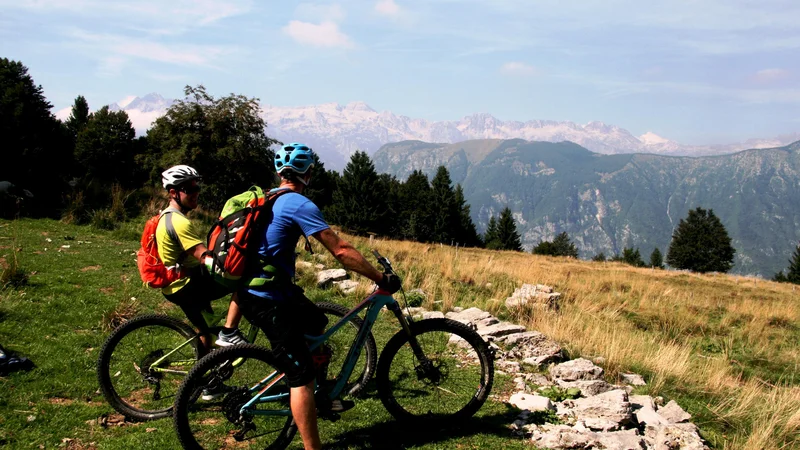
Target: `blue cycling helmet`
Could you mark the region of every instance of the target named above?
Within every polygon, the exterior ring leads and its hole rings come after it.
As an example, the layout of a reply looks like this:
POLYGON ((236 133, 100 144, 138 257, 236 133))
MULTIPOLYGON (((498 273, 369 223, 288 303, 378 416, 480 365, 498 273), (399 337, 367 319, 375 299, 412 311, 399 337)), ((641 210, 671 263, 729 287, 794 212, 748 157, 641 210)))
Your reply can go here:
POLYGON ((298 174, 302 175, 315 165, 314 161, 314 153, 312 149, 304 144, 298 143, 291 143, 284 146, 275 153, 275 168, 277 173, 280 174, 286 170, 290 170, 298 174))

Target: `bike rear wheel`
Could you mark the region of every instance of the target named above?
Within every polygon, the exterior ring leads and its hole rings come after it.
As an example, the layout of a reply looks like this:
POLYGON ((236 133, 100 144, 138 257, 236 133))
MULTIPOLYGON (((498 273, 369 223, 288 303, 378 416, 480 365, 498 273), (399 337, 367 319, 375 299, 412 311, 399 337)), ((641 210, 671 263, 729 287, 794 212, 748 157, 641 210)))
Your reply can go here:
POLYGON ((106 399, 115 410, 132 420, 143 421, 162 418, 170 415, 174 398, 182 379, 201 354, 202 345, 197 338, 180 347, 197 334, 192 328, 179 320, 165 315, 152 314, 137 317, 121 325, 112 332, 101 349, 97 365, 98 382, 106 399), (179 349, 155 366, 154 363, 175 349, 179 349))
POLYGON ((485 341, 473 330, 461 323, 446 319, 428 319, 410 324, 411 335, 421 348, 424 358, 418 358, 412 348, 408 334, 402 331, 393 336, 385 347, 380 359, 377 372, 378 394, 385 407, 397 419, 427 425, 449 423, 465 419, 474 415, 487 399, 493 383, 494 369, 493 357, 485 341))
MULTIPOLYGON (((373 334, 369 333, 342 394, 354 397, 363 392, 367 384, 374 374, 377 366, 377 347, 373 334)), ((328 368, 328 381, 332 381, 342 371, 350 348, 354 342, 363 322, 359 317, 353 317, 348 323, 331 336, 325 343, 333 352, 328 368)), ((349 312, 348 308, 334 303, 320 302, 316 304, 329 318, 328 329, 335 324, 339 318, 343 317, 349 312)))
POLYGON ((277 371, 271 351, 252 344, 242 344, 236 346, 219 349, 202 358, 191 370, 179 388, 175 404, 174 423, 180 442, 184 449, 204 449, 233 448, 279 450, 290 444, 297 430, 289 410, 289 388, 282 378, 274 382, 264 395, 281 395, 285 398, 258 404, 252 408, 257 414, 240 414, 241 407, 261 391, 250 389, 270 374, 277 371), (198 391, 209 387, 217 392, 224 392, 224 397, 211 401, 195 400, 198 391), (231 367, 231 361, 242 361, 235 368, 231 367))

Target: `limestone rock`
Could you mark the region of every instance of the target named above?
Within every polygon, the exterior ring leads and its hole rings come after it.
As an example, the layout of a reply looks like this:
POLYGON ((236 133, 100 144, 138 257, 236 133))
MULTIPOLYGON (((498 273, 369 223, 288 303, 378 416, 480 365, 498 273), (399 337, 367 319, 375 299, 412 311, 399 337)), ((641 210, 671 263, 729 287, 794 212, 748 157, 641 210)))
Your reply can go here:
POLYGON ((534 331, 525 331, 527 332, 514 333, 496 338, 497 343, 510 347, 507 353, 507 357, 510 358, 523 360, 524 363, 536 367, 563 359, 563 350, 558 344, 541 333, 534 331))
POLYGON ((633 422, 632 409, 626 392, 621 390, 614 390, 590 397, 563 401, 562 405, 568 411, 568 415, 584 422, 589 429, 605 431, 617 430, 633 422))
POLYGON ((499 370, 508 373, 515 374, 521 372, 521 368, 520 363, 513 361, 504 360, 500 360, 495 362, 495 366, 496 370, 499 370))
POLYGON ((645 395, 636 395, 634 396, 629 396, 629 401, 631 405, 635 419, 640 425, 649 426, 654 426, 668 424, 668 421, 666 420, 656 412, 656 407, 652 397, 645 395))
POLYGON ((344 280, 340 281, 334 281, 333 284, 335 286, 345 294, 350 294, 356 291, 358 287, 358 282, 351 280, 344 280))
POLYGON ((328 287, 332 282, 345 280, 347 276, 345 269, 327 269, 329 270, 324 270, 317 273, 317 286, 321 288, 328 287))
POLYGON ((645 448, 644 440, 632 430, 604 433, 597 433, 577 428, 573 428, 566 425, 547 425, 528 426, 532 436, 532 443, 539 448, 562 449, 597 449, 620 450, 641 450, 645 448))
POLYGON ((641 375, 633 373, 621 373, 621 378, 622 382, 634 386, 645 386, 646 384, 645 380, 641 375))
POLYGON ((655 450, 707 450, 708 448, 699 435, 697 427, 693 424, 689 423, 682 423, 678 424, 670 424, 655 426, 647 426, 645 430, 645 440, 649 446, 655 450))
POLYGON ((590 361, 584 358, 580 358, 559 364, 550 368, 550 374, 554 380, 559 379, 563 381, 592 380, 601 379, 604 371, 600 367, 595 365, 590 361))
POLYGON ((453 307, 452 310, 452 312, 457 313, 459 313, 463 311, 464 309, 461 307, 453 307))
POLYGON ((422 313, 422 318, 424 319, 439 318, 445 318, 445 314, 439 311, 427 311, 422 313))
POLYGON ((516 407, 521 410, 537 411, 556 410, 549 398, 537 395, 533 395, 522 392, 519 392, 511 396, 508 403, 516 407))
POLYGON ((482 328, 478 328, 477 332, 484 338, 492 337, 496 338, 511 334, 520 332, 525 331, 525 327, 518 325, 506 322, 502 322, 497 324, 482 328))
POLYGON ((491 314, 476 307, 472 307, 467 309, 460 312, 451 311, 446 314, 446 318, 457 320, 462 320, 475 321, 488 318, 493 316, 491 314))
POLYGON ((554 293, 552 287, 541 285, 524 284, 519 288, 517 288, 511 296, 506 299, 506 304, 507 308, 514 308, 526 305, 534 305, 550 309, 557 309, 560 293, 554 293))
POLYGON ((686 412, 673 400, 672 400, 664 406, 658 409, 658 413, 665 419, 671 423, 679 423, 688 422, 692 416, 686 412))
POLYGON ((576 388, 580 389, 581 393, 584 397, 594 396, 603 393, 611 391, 615 389, 615 387, 603 380, 589 380, 567 381, 556 379, 555 384, 560 387, 567 389, 576 388))

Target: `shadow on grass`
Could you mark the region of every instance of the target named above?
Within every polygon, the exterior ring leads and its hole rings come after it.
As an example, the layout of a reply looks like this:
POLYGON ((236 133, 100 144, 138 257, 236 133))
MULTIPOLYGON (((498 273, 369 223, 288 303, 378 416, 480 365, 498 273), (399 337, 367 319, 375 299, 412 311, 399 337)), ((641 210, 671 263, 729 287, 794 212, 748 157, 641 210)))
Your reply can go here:
POLYGON ((336 443, 324 446, 325 450, 341 450, 355 448, 361 448, 391 450, 434 444, 445 441, 479 435, 492 435, 492 439, 496 438, 507 439, 512 438, 509 426, 520 411, 506 404, 506 411, 465 420, 455 425, 450 425, 445 428, 437 427, 422 428, 418 425, 409 425, 393 420, 363 428, 352 429, 335 436, 336 443))

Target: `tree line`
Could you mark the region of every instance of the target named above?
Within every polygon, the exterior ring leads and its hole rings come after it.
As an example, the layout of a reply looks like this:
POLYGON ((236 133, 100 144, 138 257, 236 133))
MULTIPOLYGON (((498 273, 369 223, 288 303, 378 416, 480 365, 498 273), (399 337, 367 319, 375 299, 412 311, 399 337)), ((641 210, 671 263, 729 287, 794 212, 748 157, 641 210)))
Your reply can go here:
MULTIPOLYGON (((232 94, 218 98, 209 94, 203 86, 185 87, 185 98, 172 105, 143 136, 138 137, 126 113, 104 106, 93 113, 83 95, 76 98, 66 122, 55 118, 40 86, 36 86, 23 63, 4 58, 0 60, 0 126, 6 143, 2 151, 5 163, 0 166, 0 182, 9 182, 33 194, 35 202, 25 202, 28 214, 57 217, 65 216, 78 223, 100 215, 111 224, 141 210, 159 188, 161 170, 176 164, 190 164, 204 175, 203 204, 212 211, 219 210, 226 199, 252 185, 275 186, 272 147, 281 143, 265 134, 266 123, 259 114, 258 99, 232 94)), ((446 167, 440 166, 431 180, 417 169, 404 182, 388 174, 378 174, 368 154, 356 150, 341 173, 326 170, 319 159, 307 195, 322 209, 328 221, 358 235, 373 234, 423 242, 518 251, 523 250, 513 213, 507 206, 489 219, 485 234, 478 234, 461 184, 453 184, 446 167)), ((673 235, 665 258, 657 247, 645 264, 638 248, 624 248, 620 254, 607 257, 602 252, 591 258, 596 261, 618 261, 640 267, 670 267, 700 272, 728 272, 732 267, 735 250, 721 221, 711 211, 698 207, 681 220, 673 235)), ((578 258, 578 250, 565 231, 550 241, 543 241, 533 247, 533 254, 578 258)), ((0 193, 2 215, 20 214, 20 191, 7 190, 0 193), (17 198, 16 203, 9 205, 9 198, 17 198)), ((800 283, 800 246, 797 247, 786 272, 776 274, 774 280, 800 283)))

